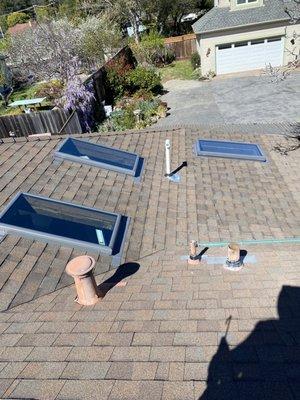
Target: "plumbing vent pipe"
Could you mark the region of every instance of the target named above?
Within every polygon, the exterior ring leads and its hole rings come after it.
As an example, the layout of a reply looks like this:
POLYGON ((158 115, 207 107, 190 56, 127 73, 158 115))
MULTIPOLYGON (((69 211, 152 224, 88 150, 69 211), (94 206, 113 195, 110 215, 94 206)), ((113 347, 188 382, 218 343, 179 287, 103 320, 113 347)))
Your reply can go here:
POLYGON ((171 166, 170 153, 171 143, 169 139, 166 139, 165 144, 165 161, 166 171, 165 175, 169 180, 173 182, 178 183, 180 182, 180 175, 175 173, 172 173, 171 170, 171 166))
POLYGON ((237 270, 241 269, 243 263, 240 257, 240 248, 238 244, 234 243, 230 243, 228 246, 228 254, 226 262, 225 267, 231 270, 237 270))
POLYGON ((171 172, 170 155, 170 150, 171 144, 169 139, 168 138, 165 142, 165 154, 166 172, 166 176, 169 177, 171 172))
POLYGON ((197 250, 198 244, 196 241, 192 240, 190 243, 190 254, 188 260, 188 264, 192 265, 196 265, 200 264, 200 258, 198 254, 197 256, 197 250))
POLYGON ((95 261, 92 257, 85 255, 74 258, 68 263, 66 267, 66 273, 74 278, 77 295, 75 301, 82 305, 88 306, 93 305, 99 300, 97 287, 93 273, 93 269, 95 265, 95 261))

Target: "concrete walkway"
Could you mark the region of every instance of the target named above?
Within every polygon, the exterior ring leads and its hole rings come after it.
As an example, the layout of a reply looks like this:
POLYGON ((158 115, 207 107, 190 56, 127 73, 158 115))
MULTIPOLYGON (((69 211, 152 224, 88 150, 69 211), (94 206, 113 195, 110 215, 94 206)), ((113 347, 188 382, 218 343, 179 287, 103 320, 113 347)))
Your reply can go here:
POLYGON ((161 98, 167 102, 170 109, 170 115, 165 119, 159 121, 158 125, 162 127, 174 125, 204 125, 243 124, 275 124, 280 123, 293 124, 299 121, 300 97, 300 73, 294 73, 284 81, 277 84, 268 82, 267 78, 260 76, 238 77, 231 77, 204 82, 171 80, 165 84, 165 89, 169 92, 161 98))

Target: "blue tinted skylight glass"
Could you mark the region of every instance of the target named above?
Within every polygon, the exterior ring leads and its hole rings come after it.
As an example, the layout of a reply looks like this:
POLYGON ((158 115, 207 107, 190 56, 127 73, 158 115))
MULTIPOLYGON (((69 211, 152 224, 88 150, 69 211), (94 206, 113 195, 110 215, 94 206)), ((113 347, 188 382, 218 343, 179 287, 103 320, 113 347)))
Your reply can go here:
POLYGON ((266 158, 261 148, 257 144, 237 142, 232 142, 211 140, 207 140, 199 139, 196 144, 196 154, 202 156, 212 156, 230 158, 236 158, 241 159, 262 161, 266 161, 266 158))
POLYGON ((4 235, 7 234, 13 234, 63 246, 77 247, 85 251, 89 250, 102 253, 113 256, 111 265, 118 266, 121 259, 127 230, 129 222, 129 218, 118 214, 110 213, 97 209, 85 207, 69 203, 38 196, 26 193, 19 193, 7 206, 4 211, 0 214, 0 233, 4 235))
POLYGON ((141 173, 141 164, 143 160, 136 154, 106 146, 72 138, 67 138, 60 146, 53 156, 56 157, 84 164, 86 164, 101 168, 109 169, 114 171, 132 175, 136 177, 141 173))
POLYGON ((22 193, 2 217, 0 221, 5 224, 17 226, 24 229, 28 229, 48 234, 66 237, 72 239, 108 246, 109 246, 113 231, 118 217, 115 215, 83 208, 65 203, 60 203, 42 198, 35 197, 22 193))

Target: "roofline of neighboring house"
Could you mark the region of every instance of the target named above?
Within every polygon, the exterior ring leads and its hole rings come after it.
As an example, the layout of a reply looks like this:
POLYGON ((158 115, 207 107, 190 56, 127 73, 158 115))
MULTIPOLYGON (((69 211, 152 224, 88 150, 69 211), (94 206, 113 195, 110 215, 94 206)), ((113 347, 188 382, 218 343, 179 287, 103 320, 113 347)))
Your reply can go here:
POLYGON ((202 34, 216 32, 227 30, 230 30, 238 28, 253 26, 261 25, 271 23, 285 21, 289 21, 290 18, 288 17, 286 18, 281 18, 279 19, 266 21, 253 23, 249 24, 245 24, 228 27, 227 27, 216 29, 205 31, 194 31, 195 34, 202 34))

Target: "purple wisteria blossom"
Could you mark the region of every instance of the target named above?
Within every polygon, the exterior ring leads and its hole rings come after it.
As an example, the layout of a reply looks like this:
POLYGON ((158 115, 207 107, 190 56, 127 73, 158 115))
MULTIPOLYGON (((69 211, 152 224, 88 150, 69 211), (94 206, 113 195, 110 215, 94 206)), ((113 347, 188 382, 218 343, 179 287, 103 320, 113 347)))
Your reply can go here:
POLYGON ((65 110, 70 111, 76 110, 78 114, 84 130, 91 131, 93 123, 93 102, 95 98, 92 85, 87 83, 83 82, 78 74, 80 67, 77 60, 74 59, 72 63, 68 66, 66 87, 63 98, 63 106, 65 110))

